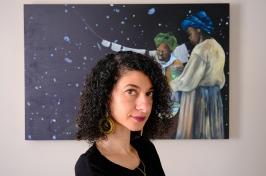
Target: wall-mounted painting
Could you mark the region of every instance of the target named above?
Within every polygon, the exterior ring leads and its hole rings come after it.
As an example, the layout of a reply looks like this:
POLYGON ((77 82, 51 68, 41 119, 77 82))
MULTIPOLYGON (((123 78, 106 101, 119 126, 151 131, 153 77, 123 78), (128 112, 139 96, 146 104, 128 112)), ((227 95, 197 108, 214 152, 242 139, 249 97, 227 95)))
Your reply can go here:
POLYGON ((68 4, 64 5, 24 5, 25 71, 25 140, 69 140, 74 139, 76 130, 75 121, 79 107, 79 99, 83 85, 84 79, 99 58, 108 53, 123 51, 132 51, 148 55, 161 65, 162 71, 166 77, 172 90, 172 111, 170 120, 173 124, 168 133, 162 136, 158 136, 159 139, 225 139, 229 138, 229 23, 230 19, 229 12, 229 4, 118 4, 84 5, 68 4))

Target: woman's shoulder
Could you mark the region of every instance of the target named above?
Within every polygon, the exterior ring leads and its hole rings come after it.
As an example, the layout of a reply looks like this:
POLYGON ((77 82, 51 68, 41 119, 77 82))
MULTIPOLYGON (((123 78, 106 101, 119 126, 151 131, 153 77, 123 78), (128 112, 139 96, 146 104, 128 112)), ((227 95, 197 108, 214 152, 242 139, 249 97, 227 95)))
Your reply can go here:
POLYGON ((211 54, 212 52, 216 52, 218 50, 222 50, 222 48, 220 44, 213 38, 209 39, 207 39, 200 43, 195 46, 192 51, 191 55, 195 55, 199 56, 203 59, 207 59, 207 56, 211 54))
POLYGON ((213 38, 209 38, 211 39, 207 39, 200 43, 196 45, 194 49, 193 48, 194 52, 200 52, 204 51, 209 50, 212 48, 220 47, 220 44, 213 38))
POLYGON ((75 171, 76 175, 81 176, 85 175, 89 173, 92 173, 92 166, 95 166, 97 162, 101 163, 99 154, 98 153, 95 147, 96 147, 94 143, 86 152, 80 155, 75 165, 75 171))
POLYGON ((97 157, 98 154, 96 148, 95 144, 93 144, 86 152, 80 155, 79 159, 83 160, 92 158, 97 157))

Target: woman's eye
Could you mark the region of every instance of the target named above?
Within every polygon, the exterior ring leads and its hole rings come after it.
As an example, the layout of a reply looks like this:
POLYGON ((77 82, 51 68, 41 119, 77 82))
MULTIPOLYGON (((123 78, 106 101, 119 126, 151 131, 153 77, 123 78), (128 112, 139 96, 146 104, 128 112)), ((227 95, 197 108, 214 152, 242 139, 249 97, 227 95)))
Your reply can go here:
POLYGON ((163 56, 163 51, 157 50, 157 54, 161 56, 162 54, 163 56))
POLYGON ((146 95, 152 97, 153 95, 153 91, 151 91, 146 94, 146 95))
POLYGON ((130 89, 126 91, 129 95, 136 95, 137 91, 136 93, 136 90, 132 89, 130 89))

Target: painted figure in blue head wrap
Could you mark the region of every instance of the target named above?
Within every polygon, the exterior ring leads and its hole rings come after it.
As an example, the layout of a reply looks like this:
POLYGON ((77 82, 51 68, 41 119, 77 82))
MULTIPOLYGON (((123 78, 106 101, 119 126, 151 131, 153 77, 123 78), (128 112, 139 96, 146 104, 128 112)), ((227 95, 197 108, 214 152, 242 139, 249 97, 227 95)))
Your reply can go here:
POLYGON ((189 16, 182 21, 181 25, 182 29, 188 33, 189 37, 190 40, 193 45, 195 45, 199 43, 210 36, 211 36, 212 33, 214 29, 213 24, 210 18, 206 13, 205 11, 201 11, 197 13, 197 14, 189 16))
POLYGON ((180 107, 178 124, 176 138, 183 139, 203 139, 219 139, 224 138, 223 110, 223 106, 220 89, 222 89, 225 83, 224 67, 225 61, 225 54, 222 47, 211 35, 214 29, 211 19, 203 10, 197 13, 187 17, 182 21, 181 26, 184 31, 187 32, 189 40, 194 46, 190 56, 189 60, 182 73, 179 77, 170 82, 170 85, 173 91, 181 91, 182 93, 180 103, 180 107))

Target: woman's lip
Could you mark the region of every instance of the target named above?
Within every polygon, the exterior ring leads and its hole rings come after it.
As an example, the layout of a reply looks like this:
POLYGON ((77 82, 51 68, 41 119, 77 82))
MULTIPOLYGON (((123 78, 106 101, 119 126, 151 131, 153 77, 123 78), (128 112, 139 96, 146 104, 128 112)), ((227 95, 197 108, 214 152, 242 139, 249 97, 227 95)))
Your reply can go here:
POLYGON ((132 116, 132 118, 139 122, 141 122, 145 120, 145 117, 143 116, 132 116))

